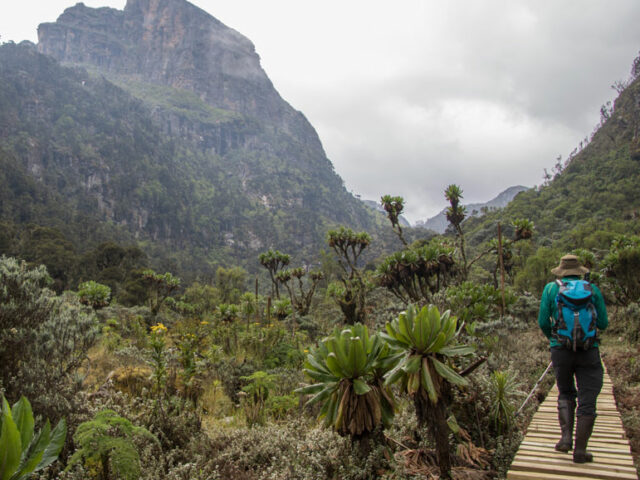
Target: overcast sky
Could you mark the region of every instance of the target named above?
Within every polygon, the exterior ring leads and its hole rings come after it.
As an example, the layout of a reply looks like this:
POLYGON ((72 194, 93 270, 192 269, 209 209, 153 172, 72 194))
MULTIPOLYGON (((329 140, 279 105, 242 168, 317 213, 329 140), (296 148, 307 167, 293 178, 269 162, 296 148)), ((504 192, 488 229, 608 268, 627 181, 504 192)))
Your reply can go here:
MULTIPOLYGON (((197 0, 192 2, 254 42, 263 66, 283 98, 306 115, 319 134, 328 156, 350 191, 375 201, 386 193, 405 197, 407 218, 412 222, 432 216, 445 206, 442 190, 451 182, 462 186, 466 203, 487 201, 511 185, 533 186, 542 182, 543 169, 552 167, 558 155, 566 156, 599 122, 599 106, 616 96, 610 85, 628 77, 631 63, 640 49, 640 2, 634 0, 404 0, 396 2, 375 0, 197 0)), ((0 40, 37 40, 37 24, 53 21, 74 1, 50 0, 19 0, 0 5, 0 40)), ((124 8, 125 0, 86 0, 85 5, 124 8)))

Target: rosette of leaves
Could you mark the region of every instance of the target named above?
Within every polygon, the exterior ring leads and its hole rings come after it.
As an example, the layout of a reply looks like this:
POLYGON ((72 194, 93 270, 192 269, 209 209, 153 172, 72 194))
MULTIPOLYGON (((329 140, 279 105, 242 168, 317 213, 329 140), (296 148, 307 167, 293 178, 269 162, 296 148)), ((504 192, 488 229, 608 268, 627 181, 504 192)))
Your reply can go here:
POLYGON ((402 387, 413 399, 419 423, 428 426, 437 450, 438 462, 441 469, 441 478, 449 478, 451 465, 449 438, 449 428, 447 422, 452 386, 466 386, 469 382, 456 371, 454 360, 458 357, 472 354, 475 348, 458 343, 457 338, 461 330, 457 328, 457 318, 448 311, 441 314, 436 306, 430 305, 419 310, 410 305, 408 309, 391 322, 386 323, 386 333, 380 334, 391 346, 401 352, 398 364, 386 376, 385 385, 400 383, 402 387))
POLYGON ((343 253, 343 257, 351 258, 356 257, 370 244, 371 238, 369 234, 365 232, 356 233, 352 230, 342 226, 338 229, 329 231, 327 235, 327 242, 330 247, 343 253))
POLYGON ((287 318, 293 312, 290 300, 285 298, 275 301, 272 308, 272 313, 277 319, 281 321, 287 318))
POLYGON ((453 258, 454 248, 433 242, 423 246, 411 248, 396 252, 384 260, 379 266, 376 273, 379 285, 388 289, 401 300, 406 303, 419 301, 424 299, 428 300, 431 295, 447 285, 448 280, 455 272, 455 262, 453 258))
POLYGON ((259 255, 259 260, 261 265, 266 268, 269 273, 272 283, 272 293, 276 298, 280 298, 277 274, 279 270, 289 265, 291 259, 290 255, 282 253, 277 250, 268 250, 268 251, 259 255))
POLYGON ((402 243, 406 246, 408 245, 407 241, 404 239, 402 230, 399 219, 404 209, 404 198, 400 196, 385 195, 381 197, 381 207, 387 212, 387 216, 392 225, 392 229, 395 231, 402 243))
POLYGON ((166 300, 173 292, 179 288, 181 280, 168 272, 160 274, 150 269, 146 269, 140 274, 149 288, 149 302, 152 314, 155 317, 166 300))
POLYGON ((452 184, 445 189, 445 197, 450 203, 450 207, 447 208, 446 213, 446 218, 457 230, 466 216, 466 206, 460 205, 460 201, 463 197, 461 188, 458 185, 452 184))
POLYGON ((66 423, 64 419, 60 420, 52 432, 49 420, 47 420, 44 427, 35 435, 34 430, 34 418, 30 403, 24 396, 11 408, 6 399, 2 396, 2 408, 0 414, 0 480, 22 480, 27 478, 33 473, 43 469, 56 460, 64 444, 66 436, 66 423))
POLYGON ((515 408, 514 401, 520 396, 525 395, 520 390, 521 385, 514 374, 509 371, 505 371, 495 370, 491 375, 489 379, 489 383, 493 398, 492 405, 490 411, 492 421, 498 435, 501 435, 512 427, 515 419, 515 408))
POLYGON ((109 304, 111 293, 111 289, 109 286, 98 283, 94 281, 88 281, 80 284, 78 288, 78 296, 81 304, 90 306, 95 310, 105 307, 109 304))
POLYGON ((342 330, 336 328, 331 335, 323 340, 318 348, 308 354, 304 367, 305 372, 315 383, 297 390, 298 393, 314 395, 308 400, 307 405, 322 403, 319 417, 324 419, 325 425, 333 427, 338 433, 356 438, 370 434, 379 426, 387 426, 391 423, 394 412, 394 401, 391 391, 383 382, 383 376, 393 365, 396 358, 392 355, 388 344, 383 341, 378 334, 369 335, 367 327, 361 324, 356 324, 342 330))
POLYGON ((363 251, 368 247, 372 238, 365 232, 356 233, 352 230, 341 226, 338 230, 332 230, 327 233, 327 242, 336 254, 342 273, 340 281, 344 287, 339 295, 332 295, 338 305, 344 314, 346 323, 351 325, 364 321, 366 314, 366 303, 367 285, 358 266, 358 260, 363 251))
POLYGON ((216 307, 216 316, 221 322, 229 324, 232 323, 239 318, 240 309, 239 305, 222 303, 216 307))
POLYGON ((532 237, 534 229, 534 224, 531 220, 524 218, 512 220, 512 226, 514 229, 514 241, 529 239, 532 237))

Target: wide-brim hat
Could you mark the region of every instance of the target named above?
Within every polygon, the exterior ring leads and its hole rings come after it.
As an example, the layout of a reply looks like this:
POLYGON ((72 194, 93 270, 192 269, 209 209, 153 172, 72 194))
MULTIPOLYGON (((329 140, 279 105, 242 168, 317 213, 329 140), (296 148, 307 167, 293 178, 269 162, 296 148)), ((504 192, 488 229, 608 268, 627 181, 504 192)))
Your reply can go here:
POLYGON ((585 274, 589 272, 589 269, 583 266, 580 262, 577 256, 573 255, 566 255, 561 258, 559 266, 552 269, 551 268, 551 272, 558 277, 562 277, 572 275, 577 275, 577 276, 585 274))

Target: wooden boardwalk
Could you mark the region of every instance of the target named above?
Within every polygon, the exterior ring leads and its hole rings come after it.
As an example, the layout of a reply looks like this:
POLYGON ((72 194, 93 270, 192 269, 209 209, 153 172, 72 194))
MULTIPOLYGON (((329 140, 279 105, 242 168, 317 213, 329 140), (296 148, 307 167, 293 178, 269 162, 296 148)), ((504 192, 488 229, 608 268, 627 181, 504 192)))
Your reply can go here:
POLYGON ((507 480, 529 480, 533 479, 564 480, 594 479, 613 480, 638 480, 631 453, 616 406, 611 381, 605 371, 603 388, 598 398, 596 422, 587 449, 594 454, 594 463, 574 464, 572 460, 572 451, 565 453, 555 451, 554 446, 561 436, 557 412, 557 389, 555 385, 534 416, 507 475, 507 480))

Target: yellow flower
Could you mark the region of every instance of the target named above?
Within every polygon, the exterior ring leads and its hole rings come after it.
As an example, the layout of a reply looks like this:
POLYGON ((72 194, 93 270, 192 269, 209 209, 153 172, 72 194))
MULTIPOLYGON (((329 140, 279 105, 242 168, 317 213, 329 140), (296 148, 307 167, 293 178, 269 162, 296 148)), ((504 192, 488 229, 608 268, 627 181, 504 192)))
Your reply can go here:
POLYGON ((201 321, 200 324, 203 325, 207 325, 210 323, 207 321, 201 321))
POLYGON ((152 334, 153 333, 163 333, 167 331, 167 328, 161 323, 159 323, 151 327, 152 334))
POLYGON ((304 349, 304 353, 308 353, 309 351, 309 349, 304 349))

